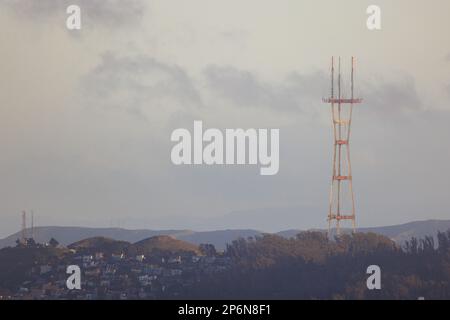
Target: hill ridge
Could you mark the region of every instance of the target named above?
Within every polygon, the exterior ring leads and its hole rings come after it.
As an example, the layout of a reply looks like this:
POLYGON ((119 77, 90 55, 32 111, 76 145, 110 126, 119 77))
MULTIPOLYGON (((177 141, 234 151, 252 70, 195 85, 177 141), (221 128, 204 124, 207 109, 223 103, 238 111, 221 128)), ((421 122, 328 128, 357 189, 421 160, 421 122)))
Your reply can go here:
MULTIPOLYGON (((47 242, 53 237, 63 245, 68 245, 84 239, 95 237, 103 237, 125 242, 134 243, 152 237, 161 235, 170 236, 178 240, 182 240, 197 245, 201 243, 210 243, 215 245, 217 249, 224 249, 226 244, 238 238, 244 238, 253 237, 265 233, 259 230, 249 229, 229 229, 206 231, 195 231, 187 229, 150 230, 146 229, 104 228, 85 227, 75 226, 43 226, 35 228, 36 242, 47 242)), ((429 220, 415 221, 395 225, 358 228, 359 232, 373 232, 387 236, 398 243, 402 243, 412 237, 421 238, 427 235, 435 236, 438 231, 445 231, 450 229, 450 220, 427 219, 429 220)), ((14 246, 16 241, 20 236, 20 232, 18 232, 0 240, 0 248, 8 246, 14 246)), ((274 233, 286 237, 291 237, 304 230, 300 229, 289 229, 274 233)))

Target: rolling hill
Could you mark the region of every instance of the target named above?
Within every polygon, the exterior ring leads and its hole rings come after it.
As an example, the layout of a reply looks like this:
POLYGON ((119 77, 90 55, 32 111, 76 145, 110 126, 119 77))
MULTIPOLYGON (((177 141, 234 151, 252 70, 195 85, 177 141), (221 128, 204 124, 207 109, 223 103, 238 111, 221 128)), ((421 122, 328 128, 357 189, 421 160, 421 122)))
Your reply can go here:
MULTIPOLYGON (((59 241, 61 244, 66 246, 81 240, 96 237, 101 237, 133 243, 151 237, 159 235, 170 235, 176 238, 191 234, 193 231, 185 230, 150 230, 146 229, 134 230, 130 230, 118 228, 101 228, 79 227, 51 226, 44 227, 35 227, 35 241, 41 243, 48 242, 52 237, 59 241)), ((0 248, 8 246, 14 246, 17 239, 20 238, 20 231, 5 238, 0 240, 0 248)), ((31 234, 31 230, 27 229, 27 234, 31 234)))
MULTIPOLYGON (((83 239, 102 237, 131 243, 135 243, 152 237, 164 235, 176 239, 185 241, 195 245, 203 243, 210 243, 215 245, 217 249, 222 250, 226 247, 226 244, 238 238, 247 238, 262 234, 261 231, 249 229, 240 229, 209 231, 198 232, 189 230, 148 230, 144 229, 136 230, 131 230, 116 228, 98 228, 76 227, 39 227, 35 228, 35 240, 38 242, 47 242, 53 237, 63 245, 67 246, 83 239)), ((399 225, 381 227, 361 228, 357 231, 364 232, 374 232, 388 237, 400 244, 412 237, 421 238, 427 235, 436 235, 438 231, 445 231, 450 229, 450 220, 428 220, 407 223, 399 225)), ((20 232, 18 232, 0 240, 0 248, 15 245, 15 241, 20 237, 20 232)), ((303 230, 296 229, 292 229, 278 232, 277 234, 286 237, 291 237, 303 230)))
POLYGON ((100 251, 109 254, 126 252, 135 255, 140 254, 149 255, 153 250, 175 252, 192 252, 199 253, 199 249, 197 245, 185 241, 179 240, 167 235, 158 235, 141 240, 135 243, 131 243, 126 241, 116 240, 110 238, 100 237, 93 237, 81 240, 68 245, 68 249, 73 249, 80 252, 93 253, 100 251))

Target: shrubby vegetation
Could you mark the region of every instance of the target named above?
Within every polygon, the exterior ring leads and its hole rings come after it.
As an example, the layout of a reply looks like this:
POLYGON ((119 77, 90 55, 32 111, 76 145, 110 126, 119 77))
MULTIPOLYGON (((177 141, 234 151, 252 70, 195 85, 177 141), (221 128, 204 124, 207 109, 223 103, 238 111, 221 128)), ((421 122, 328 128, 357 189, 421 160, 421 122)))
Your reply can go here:
POLYGON ((401 247, 386 237, 372 233, 366 234, 358 233, 351 235, 343 235, 331 241, 321 232, 305 232, 298 234, 296 238, 287 239, 276 235, 265 235, 257 238, 241 239, 235 241, 227 247, 225 254, 233 258, 234 264, 233 268, 220 276, 205 278, 187 295, 198 298, 263 299, 415 299, 422 297, 429 299, 450 299, 450 294, 450 231, 437 234, 437 244, 431 236, 420 240, 413 238, 401 247), (367 290, 366 281, 369 276, 366 272, 368 265, 377 265, 381 267, 382 290, 367 290))

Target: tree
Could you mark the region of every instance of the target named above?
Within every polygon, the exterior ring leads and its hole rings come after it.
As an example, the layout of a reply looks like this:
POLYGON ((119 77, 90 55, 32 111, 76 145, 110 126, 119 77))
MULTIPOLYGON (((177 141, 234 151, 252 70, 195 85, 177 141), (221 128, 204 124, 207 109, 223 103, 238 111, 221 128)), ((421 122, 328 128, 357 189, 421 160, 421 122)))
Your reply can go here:
POLYGON ((36 247, 37 245, 36 241, 32 238, 27 238, 29 239, 26 239, 27 246, 30 247, 36 247))
POLYGON ((201 252, 201 253, 207 256, 216 256, 217 253, 216 250, 215 246, 211 244, 201 244, 200 243, 199 248, 201 252))
POLYGON ((51 238, 49 242, 49 245, 52 247, 56 247, 60 244, 59 243, 56 239, 52 238, 51 238))

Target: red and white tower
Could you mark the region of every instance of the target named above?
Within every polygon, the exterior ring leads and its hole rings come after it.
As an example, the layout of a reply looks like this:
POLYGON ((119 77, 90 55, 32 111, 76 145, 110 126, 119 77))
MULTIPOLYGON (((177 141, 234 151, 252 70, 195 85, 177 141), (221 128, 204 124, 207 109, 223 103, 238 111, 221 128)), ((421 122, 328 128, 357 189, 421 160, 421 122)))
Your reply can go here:
POLYGON ((341 220, 348 220, 352 222, 353 231, 356 231, 355 214, 355 204, 352 180, 353 181, 350 157, 350 138, 352 118, 353 106, 362 102, 362 99, 354 98, 354 57, 351 58, 351 78, 350 97, 344 97, 341 79, 341 60, 339 56, 338 63, 337 92, 335 92, 335 64, 334 57, 332 57, 331 66, 331 97, 323 99, 323 102, 331 105, 334 142, 333 165, 328 217, 328 230, 330 234, 332 224, 335 220, 336 233, 340 235, 341 220))

